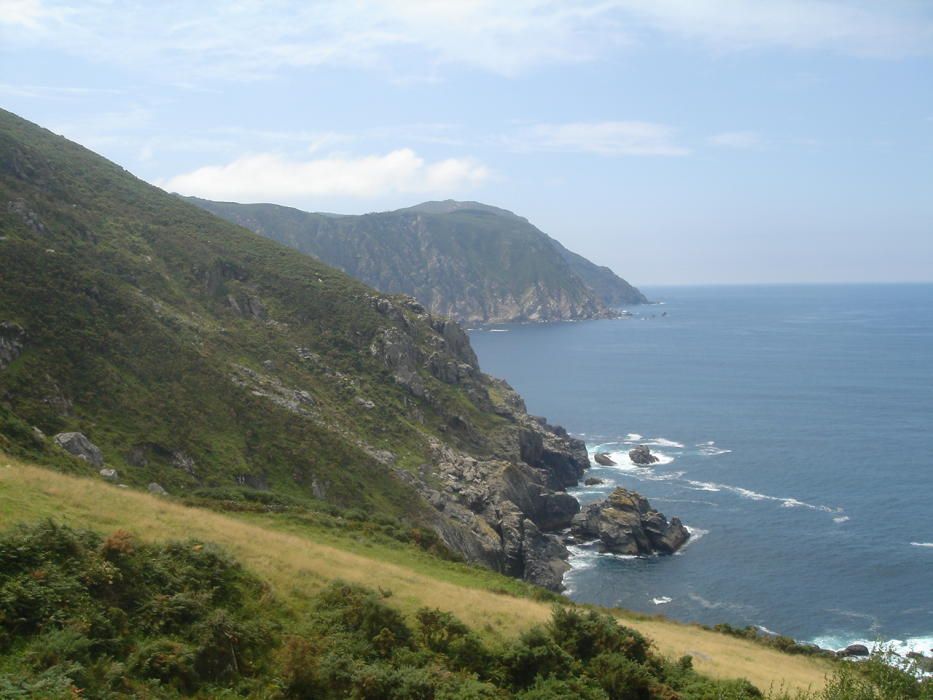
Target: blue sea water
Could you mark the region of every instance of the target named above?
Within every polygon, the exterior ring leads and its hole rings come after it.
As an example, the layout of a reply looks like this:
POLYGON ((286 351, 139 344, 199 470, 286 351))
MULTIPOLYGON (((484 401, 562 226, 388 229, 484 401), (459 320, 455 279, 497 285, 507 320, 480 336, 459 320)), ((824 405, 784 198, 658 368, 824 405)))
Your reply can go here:
POLYGON ((586 440, 588 449, 613 452, 617 467, 593 467, 590 473, 607 483, 573 491, 582 504, 603 498, 616 485, 636 489, 667 516, 679 516, 695 535, 682 551, 670 557, 622 558, 600 554, 594 548, 576 547, 565 583, 573 599, 653 613, 687 621, 752 625, 835 648, 851 642, 897 640, 928 654, 933 646, 933 285, 842 285, 834 286, 678 287, 644 290, 658 305, 633 307, 631 320, 498 326, 470 331, 483 370, 508 380, 525 398, 530 412, 543 415, 586 440), (626 456, 633 444, 648 444, 663 462, 647 469, 634 466, 626 456))

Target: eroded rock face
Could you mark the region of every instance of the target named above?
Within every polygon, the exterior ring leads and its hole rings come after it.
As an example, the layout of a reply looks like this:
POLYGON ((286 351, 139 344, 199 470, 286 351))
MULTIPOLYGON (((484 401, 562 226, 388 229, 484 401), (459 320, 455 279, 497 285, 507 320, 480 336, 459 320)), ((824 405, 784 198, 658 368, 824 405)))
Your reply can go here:
POLYGON ((26 332, 22 327, 15 323, 4 321, 0 323, 0 370, 4 369, 21 355, 25 344, 26 332))
POLYGON ((605 551, 626 555, 671 554, 681 547, 689 538, 689 533, 677 517, 669 520, 662 514, 652 508, 647 500, 639 494, 623 488, 616 488, 605 501, 587 506, 574 518, 571 526, 574 537, 583 540, 598 539, 605 551))
POLYGON ((54 436, 55 443, 71 454, 92 464, 99 467, 104 464, 104 459, 101 450, 95 445, 83 434, 79 432, 64 432, 54 436))
POLYGON ((658 462, 660 460, 654 455, 653 455, 648 447, 644 445, 640 445, 629 451, 629 457, 634 464, 642 466, 647 466, 658 462))

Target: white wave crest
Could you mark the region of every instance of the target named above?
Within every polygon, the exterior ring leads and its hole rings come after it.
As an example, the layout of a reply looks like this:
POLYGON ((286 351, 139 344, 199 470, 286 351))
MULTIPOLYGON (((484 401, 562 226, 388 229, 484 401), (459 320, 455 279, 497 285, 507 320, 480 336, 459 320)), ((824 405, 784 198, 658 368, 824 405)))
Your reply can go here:
POLYGON ((933 548, 933 542, 910 542, 911 547, 912 546, 929 548, 933 548))
POLYGON ((689 538, 674 554, 674 556, 681 556, 685 550, 693 544, 702 539, 705 535, 709 534, 709 530, 699 528, 686 525, 684 526, 690 534, 689 538))
POLYGON ((651 599, 653 604, 658 605, 668 604, 668 603, 672 602, 672 598, 667 596, 658 596, 660 597, 655 597, 651 599))
POLYGON ((850 520, 849 516, 838 516, 833 518, 833 521, 840 524, 846 522, 850 520))
POLYGON ((688 480, 687 482, 694 490, 707 491, 728 491, 750 500, 780 502, 784 508, 795 508, 800 507, 827 513, 841 513, 842 509, 819 504, 808 503, 792 497, 780 497, 763 494, 741 487, 724 484, 688 480))
POLYGON ((630 433, 626 435, 625 440, 627 442, 635 442, 643 439, 643 435, 636 433, 630 433))
POLYGON ((716 456, 733 452, 731 450, 718 447, 713 440, 702 443, 695 444, 700 454, 706 456, 716 456))

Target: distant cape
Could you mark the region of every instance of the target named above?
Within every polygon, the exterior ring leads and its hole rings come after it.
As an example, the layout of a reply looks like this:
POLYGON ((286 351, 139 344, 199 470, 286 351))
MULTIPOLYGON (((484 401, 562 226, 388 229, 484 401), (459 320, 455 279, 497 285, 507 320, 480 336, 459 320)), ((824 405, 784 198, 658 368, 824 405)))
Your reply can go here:
POLYGON ((272 204, 243 204, 186 198, 193 203, 221 217, 312 256, 347 273, 384 293, 406 293, 424 304, 430 312, 470 323, 577 320, 616 317, 621 306, 648 302, 642 293, 608 268, 600 266, 571 251, 521 217, 509 211, 476 202, 434 201, 395 211, 349 216, 308 212, 272 204))

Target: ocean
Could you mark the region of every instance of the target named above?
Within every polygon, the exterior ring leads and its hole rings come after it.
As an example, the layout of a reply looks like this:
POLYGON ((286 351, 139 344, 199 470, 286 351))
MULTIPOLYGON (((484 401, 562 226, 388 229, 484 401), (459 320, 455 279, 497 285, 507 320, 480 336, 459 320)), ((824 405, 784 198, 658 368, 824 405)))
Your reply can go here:
POLYGON ((564 584, 573 599, 709 624, 751 625, 835 649, 854 642, 889 643, 929 654, 933 648, 933 285, 651 287, 643 290, 656 304, 631 308, 631 319, 548 324, 504 325, 470 330, 483 371, 507 379, 525 398, 530 412, 544 416, 585 440, 589 450, 611 452, 617 467, 594 466, 589 473, 606 484, 572 490, 582 504, 603 499, 616 484, 638 491, 668 517, 678 516, 693 532, 690 543, 673 557, 623 558, 576 546, 564 584), (633 466, 626 453, 635 444, 647 444, 662 461, 651 468, 633 466))

